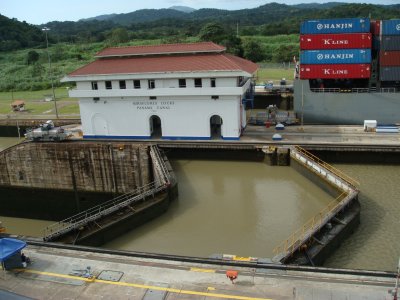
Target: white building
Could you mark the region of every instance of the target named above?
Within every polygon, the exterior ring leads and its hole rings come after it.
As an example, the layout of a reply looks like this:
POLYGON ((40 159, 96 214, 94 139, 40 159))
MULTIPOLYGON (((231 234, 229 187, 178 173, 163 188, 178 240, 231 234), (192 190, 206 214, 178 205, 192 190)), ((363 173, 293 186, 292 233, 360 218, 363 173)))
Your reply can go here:
POLYGON ((203 43, 107 48, 96 55, 97 60, 69 74, 63 81, 76 81, 76 89, 69 91, 69 96, 79 98, 80 109, 84 138, 148 139, 152 138, 202 140, 217 138, 232 140, 239 139, 246 122, 244 102, 247 93, 252 89, 251 80, 257 69, 257 65, 247 60, 225 53, 225 48, 213 43, 203 43))

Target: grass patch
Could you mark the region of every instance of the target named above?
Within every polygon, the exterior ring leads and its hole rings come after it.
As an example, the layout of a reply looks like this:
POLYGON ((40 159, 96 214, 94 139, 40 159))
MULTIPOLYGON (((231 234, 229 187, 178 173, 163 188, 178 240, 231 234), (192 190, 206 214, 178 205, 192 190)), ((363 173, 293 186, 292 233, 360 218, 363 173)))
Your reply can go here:
POLYGON ((80 113, 79 107, 79 103, 77 102, 75 103, 71 103, 63 106, 58 109, 59 116, 60 115, 79 115, 80 113))
MULTIPOLYGON (((50 89, 45 89, 47 90, 30 91, 26 91, 4 92, 0 92, 0 102, 6 102, 10 104, 12 103, 12 99, 17 100, 23 100, 27 102, 27 101, 34 100, 44 100, 45 96, 48 95, 52 96, 52 90, 50 89)), ((68 93, 66 88, 56 88, 55 93, 57 100, 65 99, 69 99, 68 97, 68 93)))
POLYGON ((265 67, 267 68, 260 68, 257 73, 257 78, 256 80, 257 84, 262 84, 271 80, 275 82, 273 83, 279 83, 282 78, 286 78, 287 83, 292 83, 294 75, 294 71, 292 68, 288 69, 282 68, 271 68, 265 67))

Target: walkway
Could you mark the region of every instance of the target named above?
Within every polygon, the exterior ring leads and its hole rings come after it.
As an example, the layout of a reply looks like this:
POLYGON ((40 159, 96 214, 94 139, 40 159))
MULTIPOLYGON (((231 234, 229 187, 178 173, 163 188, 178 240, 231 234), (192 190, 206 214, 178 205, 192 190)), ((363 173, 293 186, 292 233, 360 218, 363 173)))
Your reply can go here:
POLYGON ((33 262, 28 268, 14 274, 10 272, 0 278, 0 289, 37 299, 169 299, 239 299, 243 300, 258 299, 306 299, 310 300, 339 299, 390 299, 388 292, 394 285, 394 278, 384 278, 327 273, 277 270, 270 269, 234 268, 240 273, 234 285, 226 278, 225 271, 230 268, 226 266, 207 265, 159 260, 154 260, 131 257, 32 246, 28 246, 25 252, 33 262), (88 278, 87 274, 93 274, 94 278, 88 278))

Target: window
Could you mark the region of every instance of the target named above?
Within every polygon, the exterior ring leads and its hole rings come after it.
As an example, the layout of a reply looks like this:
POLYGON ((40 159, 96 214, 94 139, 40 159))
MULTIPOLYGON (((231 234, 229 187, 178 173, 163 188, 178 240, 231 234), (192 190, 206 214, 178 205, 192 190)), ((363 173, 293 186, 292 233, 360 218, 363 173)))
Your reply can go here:
POLYGON ((196 78, 195 77, 194 82, 195 87, 202 87, 202 79, 200 78, 196 78))
POLYGON ((210 97, 214 100, 220 99, 219 98, 219 96, 215 95, 214 95, 210 97))
POLYGON ((179 79, 179 88, 186 88, 186 79, 179 79))
POLYGON ((105 81, 105 85, 106 89, 112 89, 112 82, 110 81, 105 81))
POLYGON ((98 90, 98 85, 97 81, 93 81, 92 83, 91 81, 92 90, 98 90))
POLYGON ((141 87, 141 85, 140 80, 135 80, 133 81, 134 85, 134 89, 140 89, 141 87))
POLYGON ((155 96, 150 96, 149 99, 152 100, 156 100, 158 98, 155 96))
POLYGON ((212 88, 216 87, 216 78, 211 78, 210 81, 211 87, 214 87, 212 88))
POLYGON ((120 82, 119 80, 119 85, 120 89, 126 89, 126 81, 125 80, 121 80, 120 82))
POLYGON ((154 89, 155 87, 155 80, 148 80, 148 88, 150 89, 154 89))

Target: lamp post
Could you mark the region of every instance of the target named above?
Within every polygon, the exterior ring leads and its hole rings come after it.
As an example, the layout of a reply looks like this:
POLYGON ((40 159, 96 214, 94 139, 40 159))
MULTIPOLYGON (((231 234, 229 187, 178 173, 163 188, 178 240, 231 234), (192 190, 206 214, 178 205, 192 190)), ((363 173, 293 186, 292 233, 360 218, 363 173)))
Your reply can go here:
POLYGON ((48 37, 47 31, 51 30, 50 29, 46 27, 45 27, 41 30, 45 32, 46 40, 46 47, 48 56, 49 68, 49 75, 50 77, 52 90, 54 103, 56 116, 57 120, 59 118, 58 113, 56 99, 54 87, 52 70, 51 63, 51 59, 49 50, 48 37))

